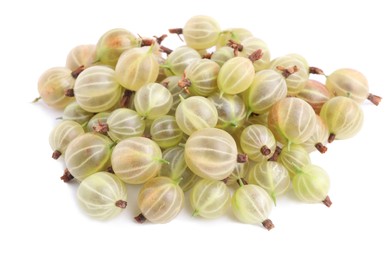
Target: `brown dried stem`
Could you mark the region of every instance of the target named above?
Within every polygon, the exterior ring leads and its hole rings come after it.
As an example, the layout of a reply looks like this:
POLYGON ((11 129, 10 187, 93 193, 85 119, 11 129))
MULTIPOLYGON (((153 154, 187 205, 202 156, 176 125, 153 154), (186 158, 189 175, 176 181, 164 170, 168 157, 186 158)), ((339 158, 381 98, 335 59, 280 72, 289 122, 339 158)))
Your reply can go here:
POLYGON ((64 172, 60 179, 64 181, 66 183, 72 180, 73 178, 74 180, 74 176, 72 175, 71 174, 67 168, 64 171, 64 172))
POLYGON ((180 40, 183 41, 183 40, 180 35, 183 34, 183 28, 174 28, 167 30, 170 32, 168 33, 177 34, 180 40))
POLYGON ((274 153, 268 160, 269 161, 277 161, 277 159, 280 154, 282 150, 283 149, 278 146, 276 146, 274 153))
POLYGON ((261 49, 258 49, 248 56, 248 59, 252 61, 253 62, 254 62, 261 59, 263 55, 263 53, 261 49))
POLYGON ((315 143, 315 148, 321 153, 323 154, 324 153, 327 151, 327 147, 321 143, 317 143, 316 145, 315 143))
POLYGON ((204 59, 211 59, 211 58, 213 54, 213 52, 209 53, 205 53, 202 57, 204 59))
POLYGON ((240 163, 244 163, 248 162, 248 155, 246 154, 238 154, 237 157, 237 162, 240 163))
POLYGON ((328 143, 332 143, 335 139, 336 135, 333 133, 331 133, 328 138, 328 143))
POLYGON ((103 123, 99 121, 98 124, 93 126, 93 130, 98 133, 105 134, 109 131, 109 127, 107 123, 103 123))
POLYGON ((75 70, 71 72, 72 77, 75 79, 77 78, 82 71, 84 71, 85 67, 86 66, 82 65, 76 69, 75 70))
POLYGON ((233 47, 234 52, 234 56, 238 56, 239 52, 241 52, 243 49, 243 45, 242 45, 237 42, 234 42, 236 41, 230 39, 227 44, 227 46, 231 47, 232 49, 233 47))
POLYGON ((191 82, 187 77, 186 79, 185 71, 182 78, 178 83, 178 86, 184 90, 187 94, 190 94, 189 87, 191 86, 191 82))
POLYGON ((327 207, 330 207, 332 205, 332 201, 330 200, 329 196, 325 196, 327 197, 322 201, 327 207))
POLYGON ((160 45, 162 42, 167 36, 167 34, 164 34, 159 37, 155 36, 152 37, 156 38, 156 42, 160 45))
POLYGON ((286 78, 287 78, 294 73, 300 70, 299 69, 295 64, 294 66, 287 68, 283 66, 277 66, 276 69, 279 69, 277 70, 282 71, 282 75, 286 78))
POLYGON ((270 219, 267 219, 263 221, 262 224, 268 231, 274 228, 274 224, 273 223, 270 219))
POLYGON ((119 207, 120 208, 125 209, 127 205, 127 202, 122 200, 118 200, 117 202, 116 200, 115 206, 119 207))
POLYGON ((378 106, 382 99, 382 97, 375 95, 371 93, 369 93, 368 97, 366 98, 370 101, 377 106, 378 106))
POLYGON ((57 150, 55 150, 52 155, 52 158, 56 160, 63 154, 59 151, 57 150))
POLYGON ((325 75, 322 69, 315 67, 311 67, 313 66, 309 67, 309 73, 312 74, 321 75, 325 75))
POLYGON ((130 100, 131 97, 134 92, 130 90, 126 89, 123 94, 122 98, 120 102, 120 106, 121 108, 128 107, 130 100))
POLYGON ((147 220, 145 216, 141 213, 137 216, 133 218, 137 221, 137 223, 143 224, 141 223, 143 223, 147 220))
POLYGON ((74 89, 69 89, 65 90, 65 96, 70 97, 74 97, 74 89))
POLYGON ((171 52, 172 53, 173 50, 161 45, 160 46, 160 51, 166 53, 168 56, 171 52))
POLYGON ((263 145, 260 150, 261 154, 265 156, 269 155, 271 152, 271 150, 265 145, 263 145))

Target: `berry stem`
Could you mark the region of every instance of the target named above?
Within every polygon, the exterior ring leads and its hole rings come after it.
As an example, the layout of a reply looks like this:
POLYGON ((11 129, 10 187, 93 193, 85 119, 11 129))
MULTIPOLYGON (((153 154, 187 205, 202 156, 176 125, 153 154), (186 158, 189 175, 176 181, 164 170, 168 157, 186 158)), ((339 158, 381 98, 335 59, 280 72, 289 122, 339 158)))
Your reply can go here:
POLYGON ((321 75, 325 75, 322 69, 315 67, 311 67, 313 66, 309 67, 309 73, 312 74, 321 75))
POLYGON ((57 150, 55 150, 52 155, 52 158, 56 160, 63 154, 59 151, 57 150))
POLYGON ((213 54, 213 52, 209 52, 211 53, 207 53, 202 56, 203 59, 211 59, 211 58, 213 54))
POLYGON ((237 182, 240 187, 246 185, 248 185, 248 183, 245 179, 241 178, 240 178, 236 180, 238 181, 237 182))
POLYGON ((105 134, 109 131, 109 127, 107 123, 104 123, 98 122, 98 124, 93 126, 93 130, 98 133, 103 134, 105 134))
POLYGON ((82 65, 76 69, 75 70, 71 72, 72 77, 75 79, 77 78, 82 71, 84 71, 85 67, 86 66, 82 65))
POLYGON ((278 146, 276 146, 275 151, 272 156, 267 160, 270 161, 277 161, 277 159, 280 154, 282 150, 283 149, 278 146))
POLYGON ((174 28, 167 30, 170 32, 168 33, 175 34, 183 34, 183 28, 174 28))
POLYGON ((183 40, 180 35, 183 34, 183 28, 173 28, 168 30, 169 32, 169 33, 173 34, 177 34, 180 40, 183 41, 183 40))
POLYGON ((261 154, 265 156, 268 156, 271 152, 271 150, 265 145, 263 145, 260 150, 261 154))
POLYGON ((286 78, 287 78, 291 75, 300 70, 299 69, 295 64, 294 66, 287 68, 283 66, 277 66, 276 69, 282 72, 282 75, 286 78))
POLYGON ((66 183, 72 180, 73 178, 74 180, 74 176, 72 175, 71 174, 67 168, 64 171, 64 172, 60 179, 64 181, 66 183))
POLYGON ((153 46, 151 45, 155 44, 155 40, 153 39, 145 39, 140 36, 139 36, 141 39, 141 47, 148 46, 153 46))
POLYGON ((127 204, 127 202, 122 200, 118 200, 117 202, 116 200, 115 206, 116 206, 123 209, 126 208, 127 204))
POLYGON ((173 50, 161 45, 160 46, 160 51, 161 51, 167 54, 168 56, 171 52, 172 53, 173 50))
POLYGON ((333 133, 331 133, 328 138, 328 143, 332 143, 335 139, 336 135, 333 133))
POLYGON ((321 143, 317 143, 316 145, 315 143, 315 148, 321 153, 323 154, 324 153, 327 151, 327 147, 321 143))
POLYGON ((261 49, 258 49, 248 56, 248 59, 252 61, 253 62, 254 62, 261 59, 263 55, 263 53, 261 49))
POLYGON ((329 196, 325 196, 327 197, 322 201, 327 207, 330 207, 332 205, 332 201, 330 200, 329 196))
POLYGON ((123 96, 120 102, 120 106, 121 108, 128 107, 129 105, 130 99, 132 95, 134 92, 130 90, 126 89, 123 94, 123 96))
POLYGON ((65 96, 70 97, 74 97, 75 96, 74 93, 74 89, 69 89, 65 90, 65 96))
POLYGON ((133 218, 137 221, 136 222, 141 224, 145 222, 147 220, 145 216, 141 213, 137 216, 133 218))
POLYGON ((156 42, 160 45, 162 42, 167 36, 167 34, 162 34, 164 35, 159 36, 161 37, 153 36, 156 40, 156 42))
POLYGON ((183 78, 178 82, 178 86, 184 90, 187 94, 190 94, 189 88, 191 85, 191 81, 187 78, 186 77, 185 73, 184 71, 183 78))
POLYGON ((232 49, 233 47, 234 52, 234 56, 238 56, 239 52, 241 52, 243 49, 243 45, 242 45, 235 41, 230 39, 227 44, 227 46, 231 47, 232 49))
POLYGON ((270 219, 267 219, 263 221, 262 224, 268 231, 274 228, 274 224, 273 223, 270 219))
POLYGON ((238 154, 237 157, 237 162, 240 163, 244 163, 248 162, 248 155, 246 154, 238 154))
POLYGON ((38 101, 42 98, 40 96, 36 98, 31 102, 34 103, 38 102, 38 101))
POLYGON ((371 93, 369 93, 368 97, 366 98, 370 101, 377 106, 378 106, 382 99, 382 97, 375 95, 371 93))

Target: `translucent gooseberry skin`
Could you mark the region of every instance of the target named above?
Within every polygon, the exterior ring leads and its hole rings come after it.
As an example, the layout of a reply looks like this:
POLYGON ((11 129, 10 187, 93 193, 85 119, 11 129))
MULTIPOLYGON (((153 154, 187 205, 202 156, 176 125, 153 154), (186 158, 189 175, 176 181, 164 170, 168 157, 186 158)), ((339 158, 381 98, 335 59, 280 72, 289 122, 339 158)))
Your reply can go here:
POLYGON ((306 149, 301 145, 291 144, 293 145, 283 147, 281 152, 277 159, 277 161, 283 165, 288 171, 290 176, 290 178, 292 178, 297 174, 301 172, 303 167, 309 164, 311 164, 311 161, 310 156, 306 149))
POLYGON ((312 136, 307 140, 301 144, 308 152, 309 154, 317 149, 319 149, 321 153, 323 153, 327 151, 325 150, 321 151, 321 147, 317 148, 316 146, 321 145, 325 146, 327 142, 329 136, 329 132, 328 128, 323 121, 319 115, 316 115, 316 120, 315 129, 312 136))
POLYGON ((136 93, 134 97, 134 102, 135 108, 139 115, 145 118, 154 119, 167 114, 170 110, 172 106, 173 100, 172 96, 169 90, 162 85, 158 83, 150 83, 141 87, 136 93))
POLYGON ((66 63, 66 67, 73 71, 79 68, 80 66, 84 66, 84 68, 90 67, 96 59, 96 45, 94 44, 88 44, 84 45, 78 45, 71 49, 68 54, 67 56, 66 63))
POLYGON ((248 111, 248 115, 252 113, 263 114, 269 111, 273 105, 279 101, 287 96, 287 85, 284 77, 278 73, 273 70, 263 70, 256 73, 253 81, 249 88, 244 92, 242 94, 243 99, 247 107, 248 111))
POLYGON ((172 102, 172 106, 169 112, 167 113, 170 115, 175 115, 176 110, 178 105, 180 104, 181 100, 180 96, 185 99, 191 94, 187 93, 180 87, 178 85, 179 81, 183 78, 180 76, 167 76, 162 82, 161 80, 161 84, 167 88, 170 92, 173 100, 172 102))
POLYGON ((139 192, 137 200, 139 209, 144 217, 148 220, 153 223, 157 223, 161 224, 171 222, 180 212, 184 206, 184 194, 178 183, 167 177, 157 177, 150 180, 144 184, 139 192))
POLYGON ((303 89, 298 93, 297 97, 302 99, 309 103, 313 108, 315 110, 316 114, 319 114, 323 104, 333 97, 333 94, 328 90, 324 84, 315 80, 309 79, 306 83, 303 89))
POLYGON ((249 167, 249 163, 241 163, 237 162, 232 172, 224 181, 227 184, 225 185, 231 186, 237 184, 238 184, 240 179, 245 179, 247 175, 249 167))
POLYGON ((342 96, 347 97, 352 99, 358 103, 363 103, 364 100, 366 100, 369 94, 369 88, 368 81, 364 75, 360 72, 356 70, 347 68, 342 68, 344 69, 339 69, 333 72, 327 76, 326 81, 326 88, 332 93, 336 96, 342 96))
POLYGON ((329 130, 330 134, 334 135, 338 140, 351 138, 359 132, 362 127, 364 118, 364 114, 362 110, 357 102, 350 98, 345 97, 341 96, 337 96, 332 98, 324 104, 319 115, 329 130))
POLYGON ((216 44, 221 30, 218 22, 213 18, 209 16, 201 15, 197 15, 199 16, 194 16, 189 19, 186 23, 183 28, 183 35, 186 43, 189 47, 200 50, 201 49, 208 49, 216 44))
POLYGON ((188 91, 193 95, 205 96, 206 97, 212 94, 218 89, 217 82, 218 73, 221 67, 215 62, 211 60, 207 59, 196 59, 187 66, 185 70, 185 79, 189 82, 188 91))
POLYGON ((309 203, 316 203, 321 202, 325 200, 328 194, 330 187, 330 180, 328 175, 325 170, 318 166, 312 164, 308 164, 302 168, 302 171, 294 176, 293 181, 293 188, 296 195, 300 200, 309 203))
POLYGON ((267 191, 270 196, 276 204, 276 197, 284 194, 288 189, 290 185, 290 178, 287 169, 281 164, 277 162, 271 161, 265 161, 260 163, 255 164, 251 169, 248 174, 248 183, 258 185, 267 191))
POLYGON ((216 108, 212 102, 205 97, 197 96, 191 96, 186 99, 182 99, 176 110, 175 115, 177 124, 180 128, 185 134, 190 135, 194 132, 200 129, 206 128, 215 127, 218 121, 218 113, 216 108))
POLYGON ((211 55, 211 60, 212 60, 218 64, 221 67, 225 62, 234 57, 234 49, 230 47, 226 46, 219 48, 211 55))
POLYGON ((74 92, 76 100, 81 107, 86 111, 96 113, 105 111, 110 109, 118 103, 122 93, 122 90, 119 84, 115 78, 115 74, 114 70, 108 67, 104 66, 98 65, 86 69, 77 77, 74 88, 74 92))
POLYGON ((309 77, 309 73, 307 63, 302 56, 298 56, 294 54, 290 54, 288 55, 282 56, 275 59, 270 62, 269 69, 275 70, 275 71, 283 75, 283 70, 279 67, 287 69, 292 68, 296 66, 298 70, 290 75, 286 77, 286 82, 288 90, 288 95, 295 96, 304 88, 307 81, 309 77))
POLYGON ((92 117, 94 114, 91 112, 84 110, 77 102, 73 102, 69 104, 64 108, 64 109, 62 117, 63 120, 69 120, 74 121, 82 125, 89 121, 92 117))
POLYGON ((253 53, 254 52, 260 49, 262 54, 261 58, 253 62, 253 65, 256 72, 260 71, 267 68, 269 66, 270 60, 270 52, 268 47, 266 43, 262 40, 258 38, 254 37, 248 37, 239 43, 243 46, 243 50, 238 54, 243 57, 247 57, 253 53))
POLYGON ((255 70, 251 60, 245 57, 235 57, 230 59, 223 64, 218 75, 217 81, 219 89, 221 93, 232 94, 237 94, 245 91, 250 86, 253 81, 255 74, 255 70))
MULTIPOLYGON (((54 127, 50 133, 49 138, 49 143, 51 147, 54 152, 60 152, 60 155, 65 153, 66 149, 71 141, 81 135, 84 134, 84 130, 82 126, 78 123, 73 121, 67 120, 66 121, 62 121, 54 127)), ((55 158, 56 159, 59 157, 55 158)))
POLYGON ((193 210, 193 216, 200 216, 204 218, 212 219, 217 218, 225 214, 230 205, 230 192, 225 183, 220 181, 214 180, 210 180, 202 179, 195 184, 190 193, 190 204, 193 210))
POLYGON ((126 205, 127 197, 127 190, 123 182, 115 175, 107 172, 98 172, 89 176, 82 181, 77 191, 77 196, 79 204, 86 214, 91 217, 96 219, 105 220, 111 219, 120 214, 126 205), (118 205, 119 202, 122 205, 118 205))
POLYGON ((267 220, 270 213, 271 213, 273 206, 273 202, 269 195, 264 189, 257 185, 251 184, 240 186, 235 192, 232 197, 231 203, 233 212, 237 219, 243 223, 252 224, 260 224, 267 220))
POLYGON ((38 81, 38 90, 39 94, 42 99, 48 106, 59 109, 62 109, 70 103, 74 101, 74 98, 65 96, 65 92, 69 89, 73 88, 75 83, 75 79, 71 75, 72 71, 65 67, 54 67, 45 71, 40 77, 38 81))
POLYGON ((144 137, 130 137, 119 142, 113 149, 111 158, 112 168, 116 175, 124 182, 130 184, 141 184, 157 176, 161 168, 161 159, 162 155, 160 147, 153 141, 144 137))
POLYGON ((125 108, 119 108, 110 113, 107 119, 108 130, 107 134, 114 142, 118 142, 125 139, 130 137, 141 136, 143 135, 145 128, 145 122, 137 112, 133 110, 125 108))
POLYGON ((266 127, 262 125, 256 124, 252 124, 254 125, 247 126, 242 132, 240 136, 240 142, 241 148, 245 154, 247 154, 250 159, 257 162, 260 162, 268 160, 274 152, 276 147, 276 141, 271 131, 266 127), (269 151, 262 151, 265 149, 269 149, 269 151))
POLYGON ((73 177, 80 181, 93 174, 97 172, 106 170, 110 164, 111 149, 112 141, 107 137, 103 135, 94 133, 86 133, 79 136, 69 143, 65 153, 65 164, 67 168, 73 177))
POLYGON ((220 95, 219 93, 215 93, 208 97, 209 100, 212 101, 217 110, 218 115, 218 119, 216 127, 224 130, 230 133, 235 131, 243 125, 245 121, 246 117, 246 108, 244 103, 241 97, 237 95, 227 95, 229 94, 220 95))
POLYGON ((165 69, 165 74, 168 76, 182 76, 187 66, 196 60, 200 60, 201 59, 201 55, 195 50, 194 49, 187 46, 181 46, 177 48, 173 51, 173 52, 169 54, 163 66, 165 69))
POLYGON ((166 115, 155 119, 152 124, 150 128, 150 132, 152 140, 154 141, 163 149, 171 147, 178 145, 181 141, 183 137, 183 133, 177 124, 174 116, 166 115))
POLYGON ((139 47, 141 43, 141 40, 137 38, 134 34, 125 29, 120 28, 116 28, 108 31, 103 34, 98 41, 96 48, 96 57, 99 62, 103 64, 108 65, 114 68, 117 63, 120 56, 123 52, 127 50, 132 48, 139 47))
POLYGON ((230 134, 223 130, 215 128, 204 128, 206 129, 201 129, 191 134, 185 145, 185 160, 188 166, 192 171, 192 172, 205 179, 222 180, 228 177, 235 167, 237 160, 237 147, 234 140, 230 134))
POLYGON ((289 145, 293 143, 298 144, 305 142, 313 133, 315 129, 316 119, 316 115, 312 107, 306 102, 300 99, 293 97, 288 97, 281 100, 274 105, 269 112, 268 121, 268 126, 274 135, 275 139, 281 143, 289 145))
MULTIPOLYGON (((217 51, 222 48, 223 48, 228 44, 231 39, 235 42, 240 43, 244 40, 248 38, 253 37, 253 34, 248 30, 244 28, 230 28, 220 32, 216 46, 217 51)), ((233 48, 228 47, 231 49, 233 48)))
POLYGON ((152 83, 156 81, 159 74, 159 64, 153 52, 153 46, 148 47, 138 48, 133 48, 126 51, 121 55, 119 59, 115 68, 115 75, 118 82, 125 88, 133 91, 137 91, 143 86, 149 83, 152 83))
POLYGON ((158 176, 163 176, 168 177, 177 182, 179 182, 179 185, 182 189, 185 192, 191 189, 200 178, 200 177, 194 174, 187 166, 184 156, 184 148, 179 146, 175 146, 167 149, 163 152, 162 156, 163 160, 169 162, 162 165, 161 170, 158 176))
POLYGON ((94 132, 95 130, 94 128, 102 124, 108 123, 107 122, 107 120, 111 113, 112 112, 101 112, 96 114, 91 118, 90 118, 87 124, 86 129, 87 132, 94 132))

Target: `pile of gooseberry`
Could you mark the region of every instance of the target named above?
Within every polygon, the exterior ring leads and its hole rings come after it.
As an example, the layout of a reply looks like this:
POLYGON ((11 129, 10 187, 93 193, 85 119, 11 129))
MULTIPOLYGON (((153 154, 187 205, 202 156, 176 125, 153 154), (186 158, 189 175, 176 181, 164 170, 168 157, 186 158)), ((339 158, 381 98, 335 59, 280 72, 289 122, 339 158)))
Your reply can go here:
POLYGON ((240 28, 221 29, 219 23, 211 17, 200 15, 190 18, 182 28, 169 29, 169 33, 183 36, 183 45, 172 50, 163 44, 165 34, 160 37, 142 38, 125 29, 113 29, 104 33, 95 44, 77 46, 70 50, 64 67, 50 68, 41 75, 38 82, 39 99, 50 107, 62 110, 62 116, 51 132, 49 138, 53 158, 63 160, 66 168, 60 178, 65 182, 78 182, 77 198, 82 209, 93 218, 104 220, 115 217, 125 209, 128 203, 137 203, 139 210, 134 218, 137 222, 168 223, 182 211, 186 200, 184 193, 189 192, 188 200, 195 217, 218 218, 230 209, 239 221, 244 223, 261 224, 269 230, 275 226, 269 217, 276 200, 292 187, 297 199, 307 203, 323 203, 329 207, 332 203, 329 197, 330 178, 324 169, 311 163, 310 152, 326 153, 331 142, 353 137, 362 127, 364 114, 360 105, 367 99, 378 106, 381 98, 369 92, 368 82, 361 72, 348 68, 338 69, 328 75, 316 67, 311 67, 302 55, 293 53, 271 59, 270 51, 266 43, 246 29, 240 28), (128 185, 141 185, 138 198, 129 198, 127 192, 128 185), (322 78, 322 82, 312 79, 312 73, 322 78))

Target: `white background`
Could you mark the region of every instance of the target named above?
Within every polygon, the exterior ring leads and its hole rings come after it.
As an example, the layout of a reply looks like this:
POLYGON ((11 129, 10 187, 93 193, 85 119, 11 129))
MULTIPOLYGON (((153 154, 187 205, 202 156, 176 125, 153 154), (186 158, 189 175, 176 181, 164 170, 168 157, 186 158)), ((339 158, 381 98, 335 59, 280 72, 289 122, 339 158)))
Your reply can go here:
MULTIPOLYGON (((375 0, 365 1, 283 1, 167 1, 2 1, 0 5, 0 42, 1 90, 0 103, 2 116, 1 131, 0 230, 0 259, 153 259, 277 259, 389 259, 390 208, 389 135, 389 85, 389 34, 390 16, 386 1, 375 0), (322 67, 327 74, 340 67, 350 67, 362 71, 369 80, 372 92, 385 98, 379 107, 364 102, 365 123, 360 133, 352 139, 333 143, 325 155, 313 154, 312 161, 327 170, 331 178, 330 196, 334 203, 329 209, 321 204, 304 204, 297 201, 292 193, 279 200, 270 217, 276 225, 270 232, 259 226, 242 224, 234 219, 230 211, 226 217, 215 220, 192 218, 188 207, 172 222, 164 225, 136 224, 131 217, 139 213, 135 205, 137 188, 131 188, 129 196, 129 207, 119 217, 107 222, 94 221, 85 216, 79 209, 75 199, 76 183, 64 184, 60 180, 63 168, 62 163, 51 159, 48 135, 60 112, 51 110, 41 103, 35 104, 30 103, 37 95, 37 81, 42 71, 54 66, 64 66, 67 53, 74 45, 96 43, 101 34, 111 28, 122 27, 144 36, 166 34, 168 28, 183 26, 187 19, 194 14, 207 14, 216 18, 223 28, 243 26, 268 43, 273 57, 293 52, 302 54, 314 66, 322 67)), ((170 36, 165 43, 168 47, 181 44, 176 36, 170 36)))

